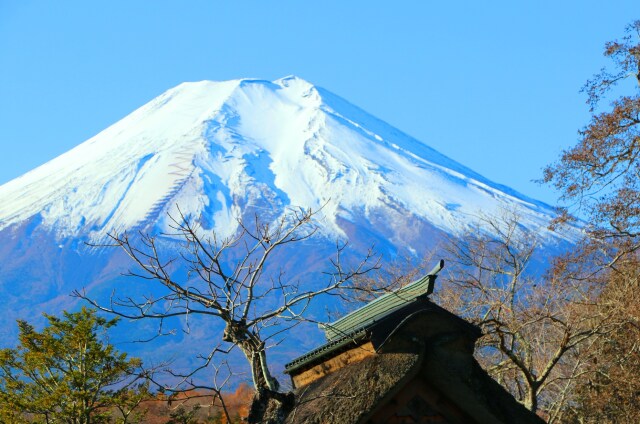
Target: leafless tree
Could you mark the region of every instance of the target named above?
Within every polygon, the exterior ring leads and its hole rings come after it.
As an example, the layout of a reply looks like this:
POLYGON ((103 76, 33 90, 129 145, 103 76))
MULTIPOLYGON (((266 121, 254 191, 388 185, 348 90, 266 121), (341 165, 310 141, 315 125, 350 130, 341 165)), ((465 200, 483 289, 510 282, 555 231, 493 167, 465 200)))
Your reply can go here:
POLYGON ((313 220, 317 211, 297 209, 289 211, 274 222, 262 222, 257 216, 251 224, 238 219, 239 229, 233 236, 220 238, 214 231, 207 232, 181 214, 173 222, 174 235, 184 243, 179 253, 165 257, 156 236, 141 234, 135 240, 127 234, 110 233, 111 245, 123 249, 136 266, 127 274, 133 277, 152 281, 163 286, 166 294, 156 298, 135 299, 130 297, 114 298, 109 305, 104 305, 81 292, 74 293, 102 310, 131 319, 154 319, 160 322, 170 317, 183 317, 187 323, 190 317, 197 315, 219 321, 225 325, 222 340, 204 357, 205 361, 200 367, 186 374, 174 375, 192 384, 195 373, 213 363, 214 355, 228 352, 237 346, 249 363, 256 395, 249 416, 249 422, 269 422, 264 416, 267 405, 273 400, 283 407, 291 400, 290 396, 279 391, 279 384, 270 371, 267 360, 267 349, 274 338, 284 334, 300 322, 311 301, 318 296, 335 294, 351 285, 353 279, 377 267, 377 263, 371 251, 358 263, 351 267, 345 266, 343 259, 346 243, 338 243, 335 257, 331 261, 331 270, 324 273, 325 283, 319 288, 306 288, 297 281, 288 281, 282 270, 268 269, 269 261, 277 254, 283 254, 287 246, 289 255, 295 255, 295 245, 311 238, 318 230, 313 220), (189 275, 183 280, 177 280, 172 272, 177 265, 187 266, 189 275))
POLYGON ((482 328, 483 333, 477 355, 484 368, 532 411, 542 410, 551 422, 556 422, 578 377, 584 370, 579 351, 607 331, 608 320, 601 314, 594 301, 598 287, 596 283, 573 278, 576 271, 563 257, 551 258, 546 273, 533 260, 539 244, 536 236, 520 225, 517 212, 507 210, 500 218, 481 217, 478 225, 459 240, 451 241, 447 247, 448 270, 444 286, 438 293, 438 301, 482 328))
MULTIPOLYGON (((480 216, 476 225, 461 236, 452 237, 441 246, 447 265, 432 296, 434 302, 481 327, 483 333, 476 350, 476 358, 486 371, 527 407, 546 416, 549 422, 561 422, 568 405, 575 400, 574 392, 575 384, 588 373, 595 341, 611 329, 610 314, 601 309, 595 302, 601 282, 582 278, 587 271, 582 262, 566 256, 548 258, 549 264, 541 264, 536 254, 540 244, 536 236, 520 225, 517 211, 505 211, 498 217, 480 216)), ((427 272, 432 261, 428 254, 425 262, 406 257, 383 265, 380 271, 359 278, 361 297, 384 290, 385 281, 400 287, 415 280, 427 272)))

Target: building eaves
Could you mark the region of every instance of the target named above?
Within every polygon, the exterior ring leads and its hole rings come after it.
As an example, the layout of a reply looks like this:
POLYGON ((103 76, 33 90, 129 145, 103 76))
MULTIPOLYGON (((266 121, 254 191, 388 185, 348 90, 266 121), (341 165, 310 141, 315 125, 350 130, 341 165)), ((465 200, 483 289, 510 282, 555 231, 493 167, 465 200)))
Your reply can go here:
POLYGON ((317 360, 326 356, 331 353, 335 355, 341 350, 345 350, 360 345, 362 341, 367 339, 368 333, 366 329, 362 329, 348 334, 341 338, 329 342, 297 358, 291 362, 285 365, 285 373, 289 374, 297 370, 313 363, 317 360))

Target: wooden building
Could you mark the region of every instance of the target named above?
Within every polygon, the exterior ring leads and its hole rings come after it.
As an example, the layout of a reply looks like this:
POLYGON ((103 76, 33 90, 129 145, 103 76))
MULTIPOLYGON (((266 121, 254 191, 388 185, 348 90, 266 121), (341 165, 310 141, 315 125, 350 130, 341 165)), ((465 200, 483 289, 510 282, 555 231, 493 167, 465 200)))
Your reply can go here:
POLYGON ((386 294, 333 323, 324 325, 327 343, 287 364, 285 372, 289 374, 295 388, 295 406, 285 419, 288 424, 317 423, 327 424, 384 423, 540 423, 545 422, 520 404, 482 369, 473 357, 474 345, 482 333, 477 327, 431 302, 427 297, 432 291, 437 272, 443 265, 442 261, 429 275, 394 292, 386 294))

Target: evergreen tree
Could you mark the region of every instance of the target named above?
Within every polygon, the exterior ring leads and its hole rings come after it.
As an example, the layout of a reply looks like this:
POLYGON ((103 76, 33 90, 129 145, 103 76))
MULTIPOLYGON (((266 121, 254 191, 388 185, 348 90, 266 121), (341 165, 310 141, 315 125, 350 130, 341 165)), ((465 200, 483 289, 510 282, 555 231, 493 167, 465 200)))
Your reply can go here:
POLYGON ((117 319, 107 320, 96 315, 94 310, 84 308, 78 312, 72 313, 64 312, 62 318, 44 314, 49 324, 40 333, 27 321, 18 321, 19 333, 19 345, 14 349, 0 349, 0 419, 4 422, 34 421, 48 423, 60 422, 76 424, 85 424, 105 422, 119 399, 118 393, 131 388, 138 378, 133 372, 141 365, 138 359, 128 358, 126 354, 118 352, 106 339, 106 332, 117 323, 117 319))

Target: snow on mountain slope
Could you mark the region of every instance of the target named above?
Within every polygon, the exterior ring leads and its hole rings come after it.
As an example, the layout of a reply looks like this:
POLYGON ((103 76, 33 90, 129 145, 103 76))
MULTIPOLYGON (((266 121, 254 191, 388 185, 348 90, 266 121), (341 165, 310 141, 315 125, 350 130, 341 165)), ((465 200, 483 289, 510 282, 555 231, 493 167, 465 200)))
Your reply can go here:
POLYGON ((36 169, 0 187, 0 230, 36 217, 40 228, 53 232, 58 241, 82 235, 94 240, 102 238, 108 231, 141 228, 167 230, 167 215, 178 205, 185 214, 202 218, 205 225, 227 234, 235 229, 235 217, 249 208, 282 211, 286 206, 319 207, 323 205, 323 231, 331 236, 346 236, 344 222, 372 220, 372 216, 411 215, 446 233, 454 234, 477 221, 478 213, 495 214, 502 208, 518 208, 523 225, 549 239, 575 238, 577 232, 559 236, 545 229, 554 212, 550 207, 490 181, 327 91, 294 76, 272 82, 250 79, 219 82, 184 83, 168 91, 82 144, 36 169))
MULTIPOLYGON (((0 187, 0 297, 4 311, 0 316, 0 344, 6 345, 16 340, 15 319, 36 320, 42 311, 55 314, 77 308, 82 302, 68 294, 84 288, 89 296, 107 305, 114 295, 142 299, 163 297, 162 286, 121 276, 132 264, 120 249, 87 249, 84 242, 103 240, 111 230, 141 230, 153 233, 168 230, 168 214, 176 209, 199 220, 200 225, 226 235, 236 229, 236 218, 259 212, 262 218, 276 218, 288 207, 322 208, 321 236, 295 246, 295 253, 271 257, 271 269, 285 272, 286 278, 313 287, 324 283, 322 273, 335 253, 335 237, 349 239, 350 245, 342 258, 360 260, 372 245, 389 261, 397 253, 434 251, 441 236, 455 235, 476 222, 479 214, 499 214, 503 208, 519 210, 522 225, 542 236, 542 256, 570 245, 580 234, 577 228, 560 235, 546 229, 554 214, 552 208, 492 182, 331 93, 293 76, 274 81, 250 80, 187 83, 176 86, 77 147, 26 174, 0 187)), ((187 336, 184 330, 152 343, 132 344, 131 340, 152 338, 158 332, 154 322, 121 322, 118 335, 131 355, 163 361, 179 352, 178 363, 190 361, 215 344, 224 328, 212 321, 187 336)), ((317 344, 323 336, 313 326, 288 335, 275 362, 281 365, 317 344)), ((326 310, 340 310, 335 298, 323 300, 306 311, 323 321, 326 310)), ((161 238, 168 257, 175 255, 177 244, 169 238, 161 238)), ((165 329, 185 329, 183 322, 163 323, 165 329)))

